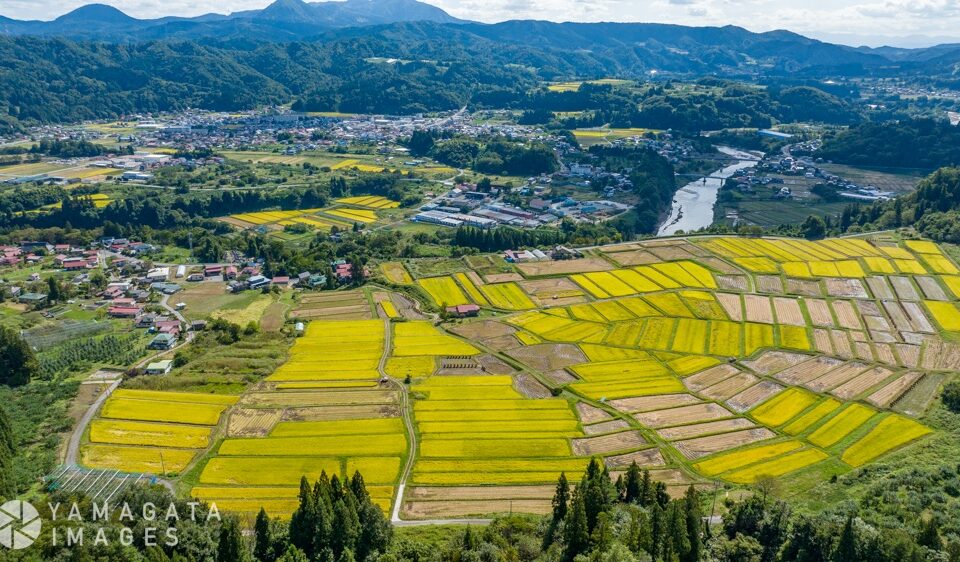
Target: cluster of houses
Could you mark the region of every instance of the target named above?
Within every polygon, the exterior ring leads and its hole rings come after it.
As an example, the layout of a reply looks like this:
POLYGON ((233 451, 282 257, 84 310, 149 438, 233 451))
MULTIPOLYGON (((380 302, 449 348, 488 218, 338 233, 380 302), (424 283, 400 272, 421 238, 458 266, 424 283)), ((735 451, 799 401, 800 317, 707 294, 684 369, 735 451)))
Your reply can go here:
MULTIPOLYGON (((751 168, 738 171, 734 176, 739 184, 748 186, 759 185, 782 184, 783 180, 777 176, 801 176, 809 180, 813 180, 836 190, 838 196, 849 199, 867 201, 885 200, 895 197, 895 193, 881 190, 874 186, 862 186, 827 171, 808 160, 795 158, 791 156, 776 155, 765 159, 755 168, 751 168)), ((780 188, 777 197, 782 198, 790 198, 792 194, 791 189, 785 186, 780 188)))
POLYGON ((520 263, 541 261, 562 260, 567 260, 582 257, 582 253, 575 249, 569 248, 565 246, 559 245, 547 252, 535 248, 527 250, 516 250, 508 249, 503 252, 503 256, 504 260, 510 263, 520 263))

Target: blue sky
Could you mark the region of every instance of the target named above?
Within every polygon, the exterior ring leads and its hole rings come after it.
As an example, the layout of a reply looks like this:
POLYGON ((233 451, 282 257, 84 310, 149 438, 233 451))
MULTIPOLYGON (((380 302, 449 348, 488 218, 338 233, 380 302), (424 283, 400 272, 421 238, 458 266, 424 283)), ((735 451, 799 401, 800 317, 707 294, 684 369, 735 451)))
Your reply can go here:
MULTIPOLYGON (((555 21, 628 21, 661 22, 691 25, 739 25, 755 31, 786 29, 821 39, 850 44, 916 46, 952 41, 960 42, 960 0, 814 0, 798 1, 754 0, 428 0, 455 16, 467 19, 490 22, 512 19, 543 19, 555 21)), ((264 7, 272 0, 98 0, 116 7, 135 17, 146 18, 174 15, 192 16, 210 12, 222 13, 264 7)), ((0 14, 19 19, 52 19, 91 0, 3 0, 0 4, 0 14)))

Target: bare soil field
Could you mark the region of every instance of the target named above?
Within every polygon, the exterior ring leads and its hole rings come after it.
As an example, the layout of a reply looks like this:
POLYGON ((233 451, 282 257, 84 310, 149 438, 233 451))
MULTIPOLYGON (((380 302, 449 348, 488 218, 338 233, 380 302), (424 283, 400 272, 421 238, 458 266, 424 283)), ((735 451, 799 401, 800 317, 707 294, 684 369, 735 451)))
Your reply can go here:
POLYGON ((568 344, 538 344, 508 351, 509 356, 540 371, 547 371, 564 368, 579 364, 585 363, 589 360, 576 345, 568 344))
POLYGON ((475 359, 481 366, 484 373, 495 375, 508 375, 517 371, 514 368, 502 360, 495 356, 487 354, 483 354, 475 359))
POLYGON ((822 392, 845 383, 864 371, 869 367, 865 364, 856 362, 848 362, 828 373, 805 384, 806 387, 818 392, 822 392))
POLYGON ((865 372, 831 391, 834 395, 845 400, 850 400, 864 393, 882 383, 890 379, 894 373, 887 369, 880 367, 876 367, 865 372))
POLYGON ((834 353, 829 331, 822 329, 813 329, 814 339, 814 345, 818 352, 830 355, 834 353))
POLYGON ((571 374, 568 371, 561 369, 549 371, 544 373, 547 378, 558 385, 562 385, 574 382, 578 380, 575 376, 571 374))
POLYGON ((657 263, 661 261, 657 256, 649 252, 642 250, 627 251, 612 253, 607 253, 607 256, 622 266, 633 266, 657 263))
POLYGON ((832 314, 827 301, 818 299, 806 299, 805 302, 812 324, 819 326, 834 326, 834 322, 832 314))
POLYGON ((500 513, 520 512, 534 514, 546 514, 552 510, 552 504, 550 499, 525 500, 499 499, 468 501, 463 500, 443 501, 407 502, 403 504, 402 511, 404 519, 422 519, 477 516, 500 513))
POLYGON ((443 486, 441 487, 414 487, 406 489, 406 497, 411 500, 430 501, 446 501, 495 500, 506 498, 511 499, 551 499, 555 491, 555 486, 443 486))
POLYGON ((515 273, 499 273, 495 274, 489 274, 485 276, 486 283, 494 283, 513 282, 520 281, 524 279, 522 275, 515 273))
MULTIPOLYGON (((700 257, 697 261, 705 266, 714 270, 722 274, 728 275, 743 274, 744 271, 725 261, 719 258, 709 256, 711 257, 700 257)), ((703 256, 707 256, 706 252, 703 256)))
POLYGON ((709 422, 663 429, 656 431, 662 438, 672 441, 723 433, 756 427, 754 423, 748 419, 744 418, 733 418, 733 419, 709 422))
POLYGON ((527 398, 536 399, 548 398, 552 396, 550 389, 545 386, 539 381, 531 375, 526 373, 522 373, 514 377, 514 385, 517 390, 527 398))
POLYGON ((850 341, 845 331, 841 330, 831 330, 831 337, 836 356, 848 359, 853 358, 850 341))
POLYGON ((924 333, 934 334, 936 331, 918 303, 906 302, 902 304, 903 308, 914 327, 914 331, 924 333))
POLYGON ((394 404, 398 402, 397 391, 383 390, 339 391, 326 390, 322 391, 289 391, 265 393, 247 393, 241 399, 240 403, 244 405, 262 408, 302 407, 336 405, 394 404))
POLYGON ((689 251, 688 248, 693 248, 692 245, 687 244, 682 246, 654 247, 649 248, 649 252, 663 261, 668 261, 691 260, 696 259, 697 255, 689 251))
POLYGON ((635 449, 642 447, 647 443, 639 431, 626 431, 620 433, 591 437, 572 439, 572 446, 574 453, 578 456, 585 456, 602 455, 635 449))
POLYGON ((790 278, 787 281, 787 292, 791 294, 816 297, 823 296, 819 282, 790 278))
POLYGON ((374 418, 400 417, 400 408, 395 404, 388 405, 350 405, 315 407, 289 408, 284 411, 281 421, 319 421, 374 418))
POLYGON ((752 387, 747 389, 726 401, 727 406, 740 414, 767 400, 784 390, 784 387, 774 382, 765 380, 752 387))
POLYGON ((690 394, 673 394, 667 395, 652 396, 629 398, 613 400, 608 403, 618 410, 629 413, 637 413, 692 404, 700 402, 700 399, 690 394))
POLYGON ((778 380, 791 385, 800 385, 815 379, 836 368, 842 364, 842 361, 834 358, 820 356, 808 361, 790 367, 774 375, 778 380))
POLYGON ((849 301, 841 300, 834 300, 831 304, 839 325, 844 328, 855 330, 859 330, 863 327, 859 319, 857 312, 849 301))
POLYGON ((896 353, 902 364, 908 367, 917 367, 919 363, 921 346, 906 344, 895 344, 896 353))
POLYGON ((450 331, 465 338, 482 341, 516 333, 516 328, 505 323, 499 322, 492 320, 485 320, 477 322, 471 322, 448 327, 450 331))
POLYGON ((714 403, 704 403, 662 410, 634 414, 634 418, 642 424, 648 427, 659 428, 676 425, 700 422, 700 421, 720 419, 734 416, 733 414, 724 408, 714 403))
POLYGON ((680 453, 690 461, 711 454, 732 449, 775 437, 775 433, 766 428, 755 428, 736 432, 697 438, 675 442, 674 445, 680 453))
POLYGON ((719 288, 726 290, 741 291, 746 292, 749 288, 747 277, 740 275, 719 275, 715 277, 719 288))
POLYGON ((555 261, 533 262, 518 264, 517 268, 522 272, 525 277, 532 277, 571 274, 588 272, 607 271, 614 269, 613 265, 605 259, 598 257, 586 257, 578 259, 555 261))
POLYGON ((949 298, 944 291, 942 287, 938 284, 934 278, 918 276, 914 278, 927 300, 946 301, 950 299, 949 298))

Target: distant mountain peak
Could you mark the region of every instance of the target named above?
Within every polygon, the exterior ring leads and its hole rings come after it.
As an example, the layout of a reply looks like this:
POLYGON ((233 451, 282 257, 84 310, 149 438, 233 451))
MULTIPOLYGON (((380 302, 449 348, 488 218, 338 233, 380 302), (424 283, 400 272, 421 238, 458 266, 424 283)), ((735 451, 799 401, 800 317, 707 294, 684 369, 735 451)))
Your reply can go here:
POLYGON ((286 22, 309 23, 315 19, 312 7, 302 0, 276 0, 254 16, 258 19, 286 22))
POLYGON ((70 12, 59 17, 55 21, 61 23, 83 22, 87 21, 101 23, 121 23, 126 24, 137 20, 114 7, 103 4, 89 4, 80 7, 70 12))

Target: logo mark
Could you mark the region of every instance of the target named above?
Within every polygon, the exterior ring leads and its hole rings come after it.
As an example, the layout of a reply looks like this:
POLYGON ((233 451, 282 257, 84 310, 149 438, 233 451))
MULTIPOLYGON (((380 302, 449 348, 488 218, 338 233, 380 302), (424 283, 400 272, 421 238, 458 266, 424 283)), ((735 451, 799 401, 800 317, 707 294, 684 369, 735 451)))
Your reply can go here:
POLYGON ((0 545, 15 550, 26 548, 33 544, 41 532, 42 521, 35 507, 29 503, 17 500, 11 500, 0 506, 0 545))

